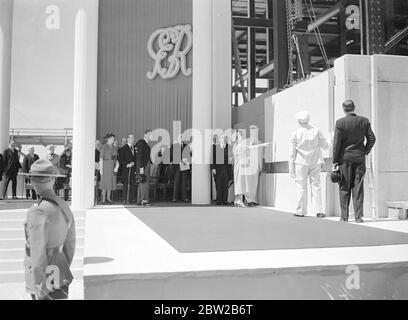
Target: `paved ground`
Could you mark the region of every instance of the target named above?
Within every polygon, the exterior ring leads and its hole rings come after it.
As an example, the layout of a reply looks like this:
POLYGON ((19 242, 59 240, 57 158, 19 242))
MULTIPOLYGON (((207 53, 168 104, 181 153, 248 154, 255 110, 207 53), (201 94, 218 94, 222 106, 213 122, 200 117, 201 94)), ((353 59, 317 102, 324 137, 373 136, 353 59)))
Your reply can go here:
MULTIPOLYGON (((4 201, 0 201, 0 300, 24 300, 30 298, 25 292, 22 274, 22 259, 21 255, 24 241, 23 237, 22 222, 26 209, 34 203, 31 201, 20 200, 16 202, 4 201), (10 270, 3 270, 3 275, 1 269, 7 267, 17 271, 11 277, 7 274, 10 270)), ((143 241, 144 252, 147 253, 149 249, 154 243, 159 242, 160 246, 169 249, 169 244, 152 233, 145 224, 137 222, 132 216, 129 211, 118 205, 116 209, 101 206, 98 210, 91 210, 92 216, 109 219, 115 217, 115 223, 112 224, 112 219, 107 225, 107 229, 102 231, 106 236, 106 245, 101 245, 106 248, 114 247, 111 241, 115 242, 115 238, 109 239, 109 233, 117 227, 122 230, 121 235, 128 235, 129 239, 139 235, 130 230, 124 230, 122 224, 120 227, 115 225, 123 223, 127 226, 125 229, 129 229, 129 222, 136 224, 141 231, 145 230, 147 236, 155 238, 152 240, 150 239, 147 243, 143 241)), ((386 220, 374 221, 367 219, 366 227, 375 228, 399 232, 408 233, 408 221, 390 221, 386 220)), ((83 299, 84 295, 82 273, 83 267, 78 265, 81 270, 76 277, 76 281, 72 285, 70 292, 70 299, 83 299)), ((218 254, 210 253, 199 253, 205 256, 203 260, 197 261, 198 256, 194 256, 194 260, 198 265, 202 266, 209 261, 219 261, 218 254), (218 259, 212 259, 215 254, 218 259)), ((78 258, 83 260, 84 252, 84 235, 83 233, 78 241, 78 258)), ((88 267, 103 267, 103 262, 94 260, 85 261, 88 267)), ((77 218, 80 228, 85 228, 85 216, 77 218)), ((230 253, 231 257, 227 257, 228 263, 234 262, 234 256, 240 253, 230 253)), ((170 207, 176 207, 172 204, 164 203, 156 206, 161 208, 170 207)), ((188 207, 188 204, 180 203, 176 205, 180 207, 188 207)), ((94 254, 90 256, 95 257, 107 256, 94 254)), ((122 254, 116 250, 111 254, 122 254)), ((101 233, 101 226, 95 232, 101 233)), ((328 218, 328 220, 338 220, 338 218, 328 218)), ((160 264, 155 263, 150 265, 160 266, 160 264)), ((259 255, 259 252, 254 252, 253 255, 259 255)), ((101 248, 100 244, 94 248, 101 248)), ((242 261, 241 257, 237 260, 242 261)), ((295 260, 299 259, 298 255, 295 260)))

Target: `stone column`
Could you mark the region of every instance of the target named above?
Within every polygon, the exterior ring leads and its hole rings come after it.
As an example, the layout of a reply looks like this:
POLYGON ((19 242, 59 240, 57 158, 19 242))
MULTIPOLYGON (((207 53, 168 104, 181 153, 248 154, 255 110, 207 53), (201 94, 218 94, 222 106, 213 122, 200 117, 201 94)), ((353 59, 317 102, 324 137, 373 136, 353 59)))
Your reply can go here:
POLYGON ((211 149, 211 129, 218 127, 226 130, 231 124, 231 24, 231 5, 229 0, 193 0, 193 7, 193 119, 192 123, 193 129, 193 157, 192 180, 192 203, 198 205, 206 205, 211 203, 211 182, 210 171, 211 149))
POLYGON ((94 156, 96 133, 97 103, 97 62, 98 28, 98 0, 88 0, 76 15, 75 28, 74 102, 73 131, 73 159, 72 182, 72 208, 75 210, 82 210, 94 207, 94 156))
POLYGON ((213 55, 212 60, 213 68, 212 84, 213 88, 212 123, 214 129, 221 129, 225 130, 231 128, 232 98, 231 90, 232 86, 232 46, 231 35, 232 23, 231 0, 212 0, 212 19, 213 23, 212 32, 213 37, 212 41, 213 47, 212 51, 213 55))
POLYGON ((0 154, 7 147, 9 138, 10 120, 10 98, 11 76, 11 58, 12 38, 13 4, 13 0, 0 0, 0 154))

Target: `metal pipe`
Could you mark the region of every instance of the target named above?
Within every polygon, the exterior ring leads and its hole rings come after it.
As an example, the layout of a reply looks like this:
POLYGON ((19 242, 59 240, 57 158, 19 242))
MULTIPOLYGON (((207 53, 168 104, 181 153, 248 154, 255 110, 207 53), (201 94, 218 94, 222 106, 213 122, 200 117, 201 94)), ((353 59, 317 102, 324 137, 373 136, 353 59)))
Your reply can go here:
POLYGON ((344 10, 343 4, 339 3, 329 9, 323 14, 319 17, 313 22, 309 24, 307 28, 307 32, 311 32, 329 20, 333 17, 339 14, 341 10, 344 10))

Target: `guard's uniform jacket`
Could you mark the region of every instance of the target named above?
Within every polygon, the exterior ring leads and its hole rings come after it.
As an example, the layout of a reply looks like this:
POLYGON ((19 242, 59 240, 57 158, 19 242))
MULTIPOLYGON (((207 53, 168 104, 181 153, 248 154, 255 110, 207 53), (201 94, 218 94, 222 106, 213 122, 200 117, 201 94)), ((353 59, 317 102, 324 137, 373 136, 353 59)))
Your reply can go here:
POLYGON ((68 287, 73 278, 69 268, 74 257, 76 236, 75 235, 75 223, 73 215, 69 207, 55 198, 55 194, 50 190, 47 198, 42 195, 42 199, 39 203, 28 210, 25 224, 26 246, 25 269, 26 288, 28 293, 36 295, 38 299, 50 299, 67 298, 68 294, 68 287), (59 278, 59 285, 61 289, 53 290, 50 285, 50 282, 54 282, 54 287, 59 278), (58 268, 58 274, 55 273, 56 267, 58 268), (49 280, 54 278, 54 281, 49 280))

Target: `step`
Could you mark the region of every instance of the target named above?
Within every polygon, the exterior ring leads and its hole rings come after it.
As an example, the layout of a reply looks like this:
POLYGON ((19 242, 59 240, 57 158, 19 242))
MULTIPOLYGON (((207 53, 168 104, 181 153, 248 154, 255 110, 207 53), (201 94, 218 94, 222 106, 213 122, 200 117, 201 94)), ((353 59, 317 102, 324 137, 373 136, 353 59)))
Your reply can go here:
POLYGON ((26 214, 27 210, 0 210, 0 220, 7 219, 16 219, 23 220, 26 218, 26 214))
MULTIPOLYGON (((0 249, 0 260, 7 260, 20 259, 24 259, 25 253, 24 247, 20 247, 22 248, 6 249, 0 249)), ((84 247, 77 247, 75 251, 75 255, 79 257, 83 257, 84 255, 84 247)))
MULTIPOLYGON (((0 283, 20 283, 24 288, 25 276, 25 275, 23 271, 12 271, 8 272, 0 272, 0 283)), ((71 271, 74 277, 74 279, 78 280, 83 279, 83 269, 81 268, 77 268, 75 269, 71 269, 71 271)))
MULTIPOLYGON (((24 248, 25 244, 25 239, 20 237, 21 238, 16 238, 4 239, 0 240, 0 249, 5 249, 16 248, 20 248, 18 247, 24 248)), ((83 247, 85 242, 85 237, 83 236, 78 236, 77 234, 77 238, 76 245, 78 247, 83 247)))
MULTIPOLYGON (((0 273, 3 272, 20 271, 24 271, 24 263, 23 259, 17 259, 13 260, 0 260, 0 273)), ((76 268, 82 268, 83 266, 83 259, 81 256, 80 258, 76 257, 73 261, 71 267, 75 269, 76 268)))
MULTIPOLYGON (((0 220, 5 219, 19 219, 24 220, 26 217, 27 209, 11 210, 1 210, 1 206, 0 208, 0 220)), ((73 211, 75 219, 85 219, 86 215, 85 211, 73 211)))
MULTIPOLYGON (((0 242, 4 239, 16 239, 23 238, 24 240, 24 230, 23 228, 9 229, 4 229, 0 227, 0 242)), ((77 227, 76 230, 76 235, 79 236, 84 236, 85 234, 85 228, 83 227, 77 227)))
MULTIPOLYGON (((0 219, 0 230, 3 229, 12 229, 23 228, 24 220, 25 219, 0 219)), ((77 228, 84 227, 85 227, 85 224, 86 220, 84 219, 75 219, 75 224, 77 228)))

